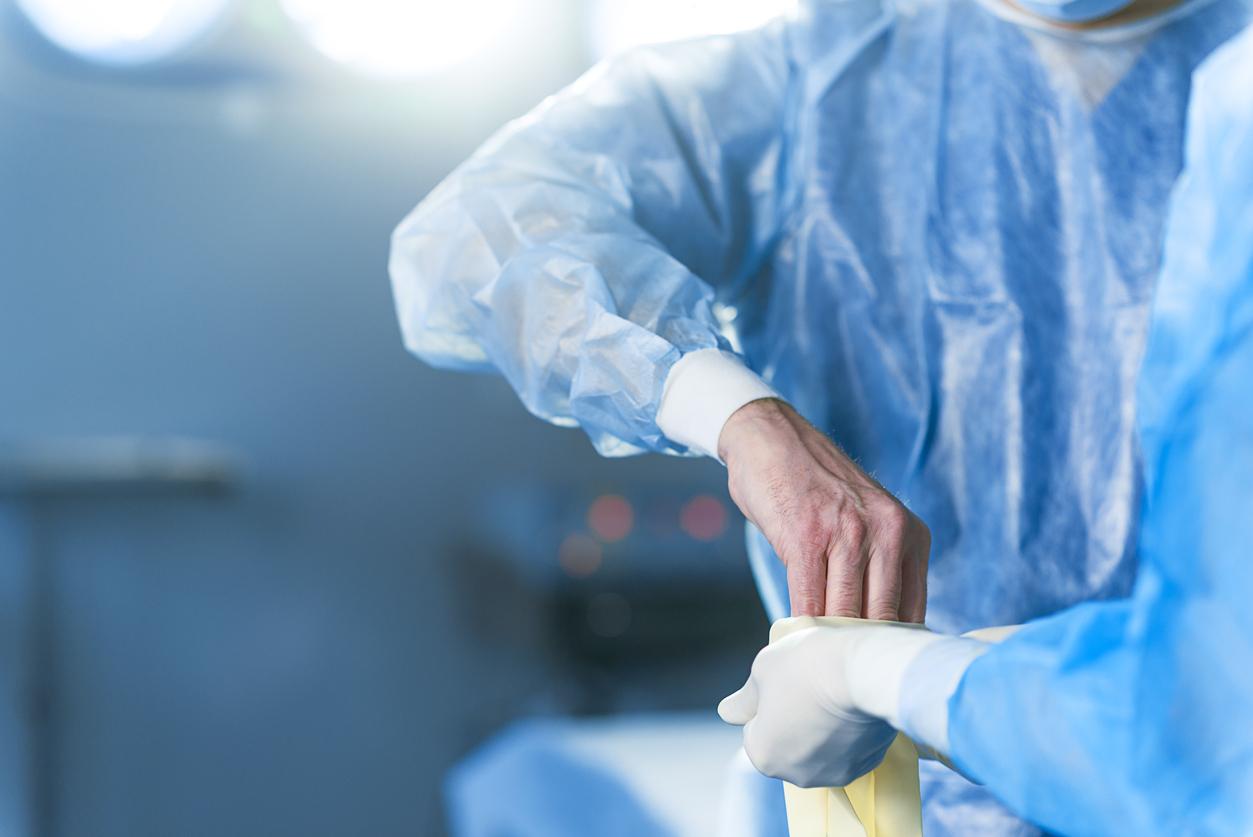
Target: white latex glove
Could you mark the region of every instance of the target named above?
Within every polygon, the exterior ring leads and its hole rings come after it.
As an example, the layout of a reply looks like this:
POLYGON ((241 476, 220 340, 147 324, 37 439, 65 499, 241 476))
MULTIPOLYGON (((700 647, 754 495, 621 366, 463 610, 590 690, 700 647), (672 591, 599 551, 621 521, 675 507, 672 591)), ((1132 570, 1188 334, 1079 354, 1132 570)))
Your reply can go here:
POLYGON ((725 722, 744 726, 744 748, 759 771, 802 787, 840 787, 878 766, 899 727, 938 752, 947 752, 947 701, 970 662, 986 647, 984 643, 934 634, 924 628, 892 624, 859 624, 842 627, 816 627, 797 632, 760 651, 745 686, 722 701, 717 711, 725 722), (907 671, 917 682, 902 702, 907 671))

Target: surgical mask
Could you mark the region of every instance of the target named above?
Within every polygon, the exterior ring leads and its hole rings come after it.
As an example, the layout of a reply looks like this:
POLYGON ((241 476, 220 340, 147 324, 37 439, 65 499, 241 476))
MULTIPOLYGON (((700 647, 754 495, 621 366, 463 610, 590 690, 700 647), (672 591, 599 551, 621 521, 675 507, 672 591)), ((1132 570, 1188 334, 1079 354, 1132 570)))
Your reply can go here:
POLYGON ((1020 7, 1038 16, 1051 20, 1060 22, 1081 23, 1107 17, 1129 6, 1135 0, 1014 0, 1020 7))

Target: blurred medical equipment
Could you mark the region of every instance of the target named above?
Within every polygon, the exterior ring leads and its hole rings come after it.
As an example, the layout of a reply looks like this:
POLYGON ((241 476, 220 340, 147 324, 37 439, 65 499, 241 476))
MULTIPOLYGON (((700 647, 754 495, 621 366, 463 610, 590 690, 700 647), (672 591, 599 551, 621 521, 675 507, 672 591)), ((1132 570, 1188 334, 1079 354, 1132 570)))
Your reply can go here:
POLYGON ((1253 41, 1252 30, 1221 49, 1198 70, 1188 121, 1185 168, 1171 203, 1162 274, 1154 304, 1154 320, 1139 386, 1139 418, 1147 484, 1139 577, 1131 599, 1082 606, 1032 624, 973 662, 950 706, 951 756, 960 767, 1035 821, 1064 834, 1246 834, 1253 823, 1253 727, 1248 722, 1253 704, 1253 566, 1248 559, 1248 524, 1253 515, 1253 208, 1253 41))
POLYGON ((124 495, 224 495, 238 487, 244 465, 237 451, 217 443, 196 439, 145 437, 100 437, 102 438, 44 439, 0 445, 0 496, 25 500, 65 497, 124 495))
POLYGON ((687 491, 665 484, 623 482, 599 494, 579 485, 537 487, 526 483, 499 485, 485 496, 481 531, 458 547, 462 557, 448 568, 466 632, 484 646, 514 656, 529 656, 544 648, 542 687, 529 700, 532 710, 577 715, 709 706, 711 683, 731 684, 768 629, 743 562, 743 545, 725 497, 687 491))
POLYGON ((749 799, 727 773, 740 739, 708 711, 713 683, 729 688, 768 629, 742 558, 742 543, 725 496, 686 491, 671 484, 625 481, 593 491, 584 486, 499 485, 486 496, 479 535, 460 546, 460 559, 447 569, 454 576, 455 609, 465 615, 459 628, 478 645, 507 659, 530 658, 523 710, 543 717, 495 731, 451 773, 444 790, 450 828, 459 837, 502 833, 706 835, 719 818, 742 824, 743 830, 717 832, 755 837, 754 819, 782 814, 782 801, 749 799), (672 714, 675 706, 697 709, 689 714, 672 714))
MULTIPOLYGON (((151 500, 224 498, 237 490, 245 464, 237 451, 218 443, 194 439, 147 437, 103 437, 68 439, 42 439, 0 445, 0 503, 10 503, 15 509, 45 512, 56 503, 106 499, 144 498, 151 500)), ((22 741, 11 741, 8 746, 24 760, 24 786, 12 789, 15 796, 23 797, 21 806, 33 836, 52 834, 53 746, 50 715, 55 696, 53 671, 57 663, 52 643, 54 588, 49 560, 37 538, 22 538, 22 555, 6 555, 7 559, 23 562, 27 594, 21 608, 11 611, 11 629, 26 645, 15 651, 25 670, 11 673, 23 687, 25 702, 18 711, 30 722, 22 741)))
MULTIPOLYGON (((560 424, 580 424, 603 454, 676 449, 654 421, 667 374, 682 356, 706 348, 734 349, 800 412, 831 435, 932 527, 929 621, 944 632, 1019 622, 1089 599, 1125 594, 1132 582, 1140 484, 1131 405, 1169 191, 1177 174, 1192 68, 1250 19, 1247 2, 1187 4, 1187 13, 1089 37, 1055 28, 1025 30, 999 17, 995 4, 921 1, 902 4, 806 2, 796 20, 742 35, 632 52, 606 64, 497 135, 428 197, 397 229, 390 259, 399 315, 408 347, 435 366, 503 372, 532 413, 560 424)), ((923 779, 934 833, 1006 822, 992 807, 969 819, 978 790, 949 773, 928 768, 923 779)), ((755 531, 749 545, 756 578, 772 619, 787 614, 785 570, 755 531)))

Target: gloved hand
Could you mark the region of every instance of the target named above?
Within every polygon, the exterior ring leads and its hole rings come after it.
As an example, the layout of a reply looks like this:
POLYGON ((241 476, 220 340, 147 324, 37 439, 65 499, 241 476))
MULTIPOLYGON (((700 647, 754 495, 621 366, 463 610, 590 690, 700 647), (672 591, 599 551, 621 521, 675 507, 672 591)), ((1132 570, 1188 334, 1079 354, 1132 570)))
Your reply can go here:
POLYGON ((725 722, 744 726, 744 746, 749 759, 761 772, 803 787, 842 787, 877 766, 895 736, 894 728, 903 728, 919 741, 943 753, 947 748, 947 701, 965 668, 986 645, 981 642, 934 634, 924 628, 897 624, 855 622, 846 626, 807 628, 772 644, 758 654, 746 685, 722 701, 717 711, 725 722), (911 677, 909 701, 901 702, 907 671, 911 677))

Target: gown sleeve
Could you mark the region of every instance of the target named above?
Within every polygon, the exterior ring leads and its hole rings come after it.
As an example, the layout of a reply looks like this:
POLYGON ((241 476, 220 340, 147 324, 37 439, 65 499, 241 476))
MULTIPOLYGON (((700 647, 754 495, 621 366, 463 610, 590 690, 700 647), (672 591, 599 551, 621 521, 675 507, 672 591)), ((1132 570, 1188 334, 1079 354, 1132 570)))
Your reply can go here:
POLYGON ((389 267, 406 347, 433 366, 470 370, 500 370, 533 414, 557 424, 582 426, 603 455, 681 449, 658 430, 656 416, 667 372, 682 356, 700 349, 730 349, 714 313, 714 290, 755 271, 777 228, 789 74, 785 24, 781 21, 758 31, 630 51, 595 68, 577 82, 500 131, 423 200, 394 232, 389 267))

